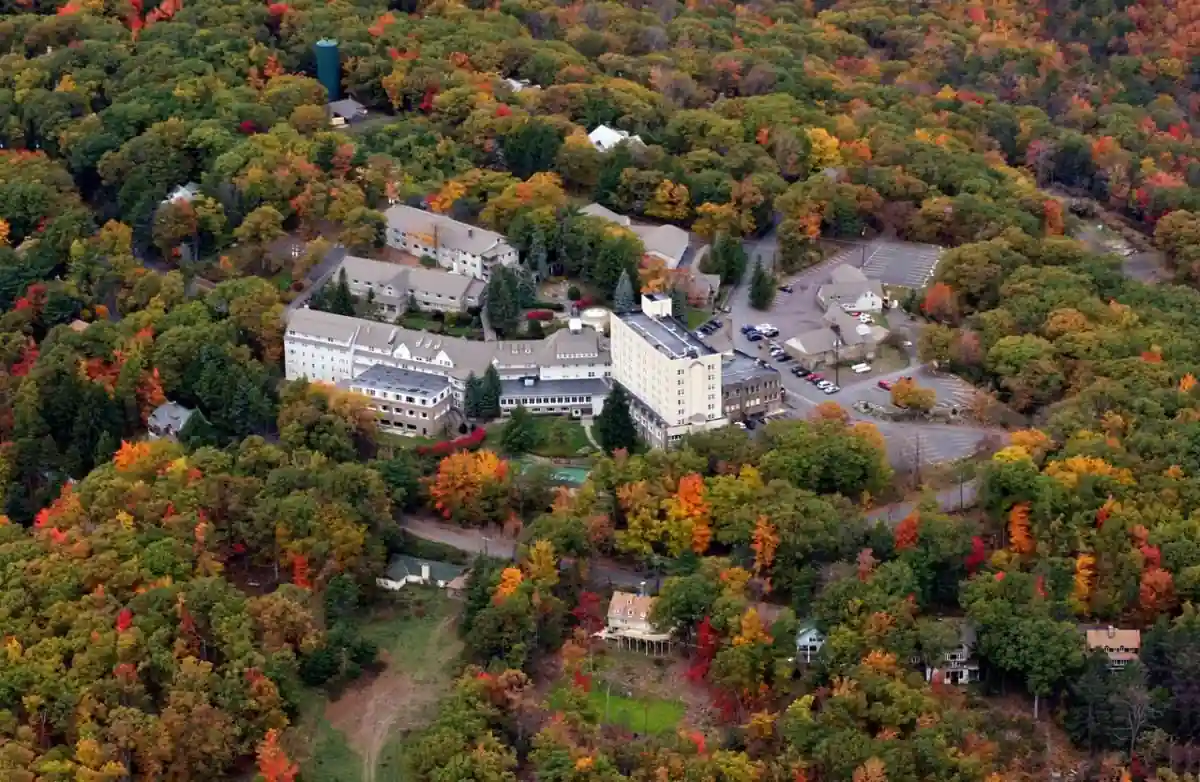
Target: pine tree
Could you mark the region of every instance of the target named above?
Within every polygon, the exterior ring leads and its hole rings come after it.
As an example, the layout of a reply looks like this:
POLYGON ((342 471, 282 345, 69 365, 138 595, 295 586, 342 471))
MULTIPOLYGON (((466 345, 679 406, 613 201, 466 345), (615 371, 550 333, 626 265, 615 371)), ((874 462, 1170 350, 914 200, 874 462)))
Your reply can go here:
POLYGON ((620 449, 635 450, 639 442, 637 431, 630 412, 630 400, 628 394, 620 384, 614 383, 613 388, 606 399, 602 411, 596 419, 595 429, 598 440, 603 449, 608 452, 620 449))
POLYGON ((614 291, 613 300, 613 308, 616 313, 621 314, 631 312, 635 307, 635 303, 633 285, 627 270, 623 270, 614 291))
POLYGON ((483 388, 481 379, 471 372, 466 382, 464 396, 464 413, 468 418, 477 419, 481 417, 482 405, 482 394, 483 388))
POLYGON ((751 281, 749 293, 749 301, 752 307, 758 310, 768 310, 773 303, 776 293, 775 279, 760 264, 756 264, 751 281))
POLYGON ((672 303, 672 313, 675 318, 686 321, 687 309, 687 297, 685 291, 677 287, 672 287, 669 292, 672 303))
POLYGON ((511 454, 524 454, 534 449, 538 444, 538 436, 536 424, 531 413, 523 406, 517 406, 504 426, 501 433, 501 442, 505 451, 511 454))
POLYGON ((500 377, 494 365, 489 365, 481 383, 480 404, 479 418, 490 419, 498 418, 501 413, 500 401, 502 393, 502 386, 500 377))
POLYGON ((505 267, 499 267, 494 270, 485 291, 487 313, 492 328, 503 333, 514 334, 517 328, 519 312, 519 295, 517 282, 513 273, 505 267))
POLYGON ((349 288, 346 272, 343 267, 339 272, 337 282, 331 295, 328 299, 328 311, 338 314, 350 316, 355 315, 355 303, 354 298, 349 288))

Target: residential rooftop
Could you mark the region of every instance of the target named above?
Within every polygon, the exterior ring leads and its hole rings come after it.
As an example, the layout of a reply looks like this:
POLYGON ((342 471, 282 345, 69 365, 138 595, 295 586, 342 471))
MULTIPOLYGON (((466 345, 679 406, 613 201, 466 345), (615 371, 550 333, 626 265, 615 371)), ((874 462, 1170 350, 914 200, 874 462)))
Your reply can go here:
POLYGON ((440 376, 377 364, 369 369, 361 373, 349 383, 354 386, 362 386, 384 391, 426 396, 439 394, 450 386, 448 380, 440 376))

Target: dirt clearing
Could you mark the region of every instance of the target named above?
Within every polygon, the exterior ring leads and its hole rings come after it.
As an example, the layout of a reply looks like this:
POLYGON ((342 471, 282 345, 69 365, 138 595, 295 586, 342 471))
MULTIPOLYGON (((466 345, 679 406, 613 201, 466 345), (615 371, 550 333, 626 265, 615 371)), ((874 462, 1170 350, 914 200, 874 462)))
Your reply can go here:
POLYGON ((325 718, 333 728, 341 732, 362 761, 362 778, 364 782, 375 782, 380 753, 390 738, 424 726, 434 715, 436 705, 452 682, 450 664, 457 658, 462 646, 455 633, 457 606, 439 595, 425 602, 424 616, 413 616, 387 621, 371 627, 364 633, 380 645, 380 657, 387 664, 381 673, 352 685, 335 701, 329 702, 325 709, 325 718))

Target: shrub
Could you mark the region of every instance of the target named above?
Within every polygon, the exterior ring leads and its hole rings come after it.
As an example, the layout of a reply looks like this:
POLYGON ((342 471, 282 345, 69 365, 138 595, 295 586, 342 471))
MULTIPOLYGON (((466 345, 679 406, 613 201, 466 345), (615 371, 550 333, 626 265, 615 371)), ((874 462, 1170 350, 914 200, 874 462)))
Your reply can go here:
POLYGON ((561 312, 565 310, 564 305, 558 302, 546 301, 539 300, 534 302, 534 306, 543 309, 551 310, 557 312, 561 312))
POLYGON ((582 298, 580 290, 577 286, 571 285, 568 289, 567 294, 567 298, 573 302, 578 301, 582 298))
POLYGON ((437 266, 437 261, 431 256, 427 255, 423 255, 419 260, 420 264, 424 267, 428 268, 432 268, 437 266))
POLYGON ((548 321, 553 319, 554 315, 552 312, 545 310, 533 310, 526 313, 526 319, 532 321, 548 321))

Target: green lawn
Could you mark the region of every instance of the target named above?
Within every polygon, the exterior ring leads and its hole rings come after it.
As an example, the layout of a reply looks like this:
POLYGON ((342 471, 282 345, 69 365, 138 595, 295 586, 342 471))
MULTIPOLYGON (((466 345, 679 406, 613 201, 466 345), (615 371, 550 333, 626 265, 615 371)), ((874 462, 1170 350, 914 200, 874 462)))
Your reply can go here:
POLYGON ((686 322, 689 329, 694 330, 711 318, 713 313, 706 309, 688 306, 686 312, 686 322))
MULTIPOLYGON (((640 733, 663 734, 674 732, 687 710, 682 702, 665 700, 649 697, 627 697, 614 691, 610 693, 603 681, 597 680, 593 689, 588 695, 588 699, 604 724, 620 725, 632 731, 640 733)), ((551 695, 550 704, 554 706, 556 699, 560 697, 561 688, 551 695)))
POLYGON ((564 416, 541 416, 534 419, 538 428, 538 445, 531 453, 550 458, 565 458, 579 455, 594 449, 583 427, 578 421, 564 416))
POLYGON ((451 336, 482 340, 484 335, 482 329, 473 327, 469 325, 461 325, 447 326, 444 322, 435 320, 424 313, 420 314, 404 314, 400 319, 400 325, 406 328, 444 334, 451 336))

